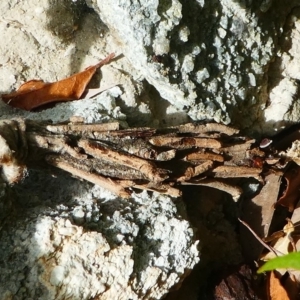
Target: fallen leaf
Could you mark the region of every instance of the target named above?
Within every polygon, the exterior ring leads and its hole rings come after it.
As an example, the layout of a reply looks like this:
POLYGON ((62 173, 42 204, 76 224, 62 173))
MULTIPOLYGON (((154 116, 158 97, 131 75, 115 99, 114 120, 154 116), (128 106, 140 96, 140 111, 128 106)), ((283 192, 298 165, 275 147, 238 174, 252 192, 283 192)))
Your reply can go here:
POLYGON ((51 83, 46 83, 41 80, 31 80, 25 83, 15 92, 8 94, 3 94, 2 99, 4 102, 14 107, 26 110, 31 110, 46 104, 61 101, 65 101, 76 100, 80 98, 85 90, 87 85, 96 71, 97 69, 110 62, 115 55, 114 52, 95 65, 88 67, 83 71, 75 74, 65 79, 51 83))
POLYGON ((299 200, 300 196, 299 181, 300 183, 300 169, 299 165, 293 164, 283 175, 286 180, 287 184, 286 190, 285 191, 283 195, 277 202, 274 207, 278 207, 278 205, 281 205, 288 208, 288 209, 291 213, 294 209, 296 205, 299 200))
POLYGON ((266 254, 261 257, 261 260, 267 261, 276 257, 277 256, 281 256, 287 254, 295 249, 291 248, 291 245, 294 244, 291 236, 295 229, 293 224, 290 219, 287 219, 287 223, 284 227, 282 231, 273 233, 270 237, 266 238, 272 241, 271 246, 272 247, 273 247, 277 255, 276 256, 274 252, 270 252, 266 254), (283 235, 277 238, 277 233, 281 233, 283 235), (276 238, 273 241, 272 238, 272 237, 276 238))
MULTIPOLYGON (((299 251, 300 247, 300 237, 297 228, 300 224, 300 203, 299 201, 295 209, 291 218, 291 220, 293 223, 296 230, 295 231, 292 236, 295 243, 295 247, 296 251, 299 251)), ((300 283, 300 270, 289 270, 290 277, 291 276, 293 276, 296 282, 300 283)))
MULTIPOLYGON (((258 236, 265 237, 269 235, 270 224, 271 224, 274 212, 273 206, 277 199, 280 187, 280 176, 273 173, 269 173, 265 178, 265 184, 256 196, 251 196, 243 201, 241 205, 242 209, 241 217, 244 221, 248 223, 251 228, 256 232, 258 236)), ((246 227, 242 226, 241 228, 241 234, 240 236, 244 254, 247 261, 252 261, 257 259, 260 255, 262 251, 264 246, 252 235, 246 227)))
POLYGON ((284 282, 284 287, 287 292, 288 295, 290 300, 294 300, 299 299, 299 287, 298 282, 295 277, 293 273, 292 275, 290 270, 289 273, 289 275, 284 282))
POLYGON ((290 300, 290 299, 286 291, 283 286, 282 286, 277 274, 273 271, 271 271, 268 280, 268 284, 267 291, 268 299, 273 300, 290 300))

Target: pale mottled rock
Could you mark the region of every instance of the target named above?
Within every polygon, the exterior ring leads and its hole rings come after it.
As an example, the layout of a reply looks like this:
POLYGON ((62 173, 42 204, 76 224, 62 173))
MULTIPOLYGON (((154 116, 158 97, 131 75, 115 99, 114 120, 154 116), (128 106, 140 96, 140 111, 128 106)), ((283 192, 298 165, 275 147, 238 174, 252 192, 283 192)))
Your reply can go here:
POLYGON ((180 109, 186 111, 193 120, 213 119, 219 122, 229 123, 236 106, 245 107, 256 95, 256 91, 248 88, 248 83, 253 86, 254 81, 262 85, 263 71, 274 56, 274 48, 275 28, 266 34, 267 29, 262 26, 256 12, 251 10, 251 6, 230 0, 193 2, 171 1, 136 1, 126 2, 119 0, 112 5, 110 1, 104 1, 88 0, 87 3, 98 11, 101 18, 109 28, 111 32, 122 44, 123 53, 148 81, 152 85, 160 92, 161 96, 169 101, 180 109), (152 58, 157 56, 163 56, 159 63, 152 58), (252 78, 247 77, 251 72, 252 78))
MULTIPOLYGON (((93 10, 88 8, 84 0, 57 0, 53 1, 43 0, 34 0, 29 2, 20 2, 0 3, 0 30, 1 34, 0 55, 0 93, 7 93, 17 88, 26 81, 33 79, 41 79, 47 82, 51 82, 64 78, 98 62, 110 53, 115 52, 117 56, 123 52, 119 41, 113 39, 107 27, 93 10)), ((162 121, 166 120, 175 124, 186 122, 188 118, 184 112, 180 112, 165 101, 145 82, 143 77, 130 63, 126 57, 120 56, 117 60, 102 68, 96 75, 91 86, 105 88, 118 85, 121 92, 118 96, 118 103, 132 125, 152 125, 157 126, 162 121), (171 110, 172 115, 165 111, 171 110), (158 111, 155 107, 160 106, 158 111)))
MULTIPOLYGON (((0 288, 1 299, 74 299, 89 299, 96 296, 100 299, 138 299, 161 298, 170 288, 183 279, 199 260, 199 253, 192 229, 169 197, 142 193, 127 201, 115 197, 101 188, 60 175, 55 179, 48 175, 29 171, 28 177, 23 184, 14 187, 12 191, 1 183, 0 219, 1 223, 0 263, 1 267, 0 288)), ((27 80, 38 78, 48 81, 58 80, 97 62, 110 52, 121 53, 120 45, 111 37, 107 28, 93 10, 88 10, 83 1, 44 1, 0 3, 0 31, 3 38, 0 47, 0 93, 9 92, 27 80)), ((119 120, 125 127, 128 123, 142 125, 159 125, 160 120, 166 120, 171 124, 186 121, 188 117, 164 101, 156 106, 149 102, 160 99, 124 56, 101 69, 100 88, 113 86, 95 98, 59 104, 53 108, 37 112, 25 112, 0 103, 0 118, 5 119, 19 116, 39 120, 65 121, 74 116, 82 116, 87 123, 119 120)))
MULTIPOLYGON (((287 111, 289 99, 296 98, 293 103, 299 99, 292 82, 287 85, 282 82, 272 86, 269 79, 273 74, 273 63, 285 46, 279 39, 289 19, 294 19, 297 25, 297 12, 287 18, 290 11, 297 5, 297 0, 287 3, 227 0, 217 1, 191 1, 187 2, 175 0, 147 1, 136 1, 126 2, 118 0, 112 5, 110 1, 87 0, 87 3, 97 11, 104 22, 109 28, 111 33, 122 45, 123 53, 148 81, 152 85, 159 91, 160 95, 180 109, 187 112, 193 120, 213 119, 218 122, 228 123, 232 120, 241 127, 254 127, 261 129, 267 121, 266 131, 270 131, 270 126, 276 126, 284 120, 295 122, 295 116, 300 114, 297 105, 287 111), (277 95, 284 92, 288 102, 277 106, 277 95), (263 114, 261 109, 271 104, 272 107, 263 114), (276 108, 274 117, 273 101, 276 108)), ((297 37, 298 25, 293 30, 285 32, 286 44, 292 43, 292 47, 277 68, 276 72, 282 72, 282 80, 293 81, 299 67, 298 54, 293 52, 299 47, 297 37)))
MULTIPOLYGON (((8 192, 7 186, 1 184, 0 220, 3 225, 2 230, 0 251, 1 255, 0 294, 6 299, 13 297, 17 299, 64 299, 68 297, 72 299, 89 299, 96 296, 100 299, 140 299, 161 298, 173 286, 184 278, 188 272, 200 259, 193 231, 188 222, 182 218, 185 211, 176 207, 182 205, 181 200, 177 199, 177 205, 168 197, 157 194, 152 195, 145 192, 135 195, 129 200, 123 200, 96 186, 70 178, 61 174, 55 179, 49 175, 30 171, 25 182, 14 187, 12 192, 8 192)), ((83 116, 87 122, 108 121, 115 117, 126 125, 125 117, 116 104, 115 98, 120 91, 117 86, 95 98, 61 104, 37 114, 10 109, 2 105, 2 118, 21 116, 41 120, 63 121, 74 115, 83 116)), ((4 154, 10 149, 2 149, 4 154)))
POLYGON ((11 220, 7 220, 2 231, 0 250, 1 256, 0 293, 3 299, 8 299, 13 296, 17 299, 90 299, 96 296, 100 299, 160 299, 175 284, 181 279, 187 269, 191 269, 198 261, 197 242, 193 242, 193 231, 188 222, 180 217, 181 212, 170 198, 154 193, 152 197, 145 192, 135 195, 129 200, 117 198, 98 187, 60 176, 52 179, 39 173, 34 173, 17 189, 19 197, 13 199, 15 211, 11 220), (47 179, 47 186, 41 192, 37 187, 47 179))
POLYGON ((281 39, 281 47, 271 69, 269 83, 269 101, 264 113, 266 124, 266 129, 273 130, 278 128, 278 124, 282 126, 286 124, 295 123, 299 122, 300 109, 299 102, 300 57, 299 47, 300 49, 300 9, 296 8, 291 12, 286 21, 286 31, 283 32, 281 39))

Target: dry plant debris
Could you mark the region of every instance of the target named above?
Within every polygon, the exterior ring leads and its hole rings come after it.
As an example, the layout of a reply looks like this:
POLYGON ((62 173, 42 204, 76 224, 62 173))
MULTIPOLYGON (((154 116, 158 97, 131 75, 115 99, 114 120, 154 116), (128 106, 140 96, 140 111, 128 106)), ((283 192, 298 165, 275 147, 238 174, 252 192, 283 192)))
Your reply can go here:
MULTIPOLYGON (((283 205, 286 209, 286 211, 290 210, 290 214, 292 214, 292 219, 286 218, 286 224, 283 228, 283 230, 272 232, 263 238, 257 235, 248 224, 241 220, 240 221, 250 230, 257 240, 259 242, 265 247, 266 251, 261 251, 261 256, 256 257, 257 265, 262 265, 264 261, 267 261, 275 257, 285 255, 291 252, 299 252, 299 231, 298 226, 300 221, 299 206, 299 200, 295 209, 292 210, 288 208, 295 204, 295 199, 291 198, 291 205, 283 205)), ((266 279, 266 288, 265 292, 267 299, 273 300, 282 299, 289 299, 294 300, 299 299, 300 291, 299 285, 300 281, 300 274, 299 270, 285 268, 283 269, 278 269, 274 271, 268 272, 266 279)), ((276 219, 273 215, 269 220, 269 222, 278 221, 278 214, 276 219)), ((284 195, 289 194, 289 188, 287 185, 284 195)), ((273 201, 279 198, 276 204, 280 202, 282 198, 277 196, 273 201)), ((288 173, 291 168, 287 168, 288 173)), ((293 163, 291 167, 295 167, 293 163)), ((270 186, 269 189, 273 187, 270 186)))
POLYGON ((242 192, 241 188, 230 179, 235 178, 254 178, 263 183, 267 173, 283 173, 287 181, 287 187, 285 193, 279 200, 278 204, 290 207, 294 207, 297 196, 297 182, 291 174, 295 174, 296 167, 288 168, 286 172, 281 172, 282 164, 274 151, 273 156, 277 163, 268 164, 267 157, 269 153, 260 149, 255 140, 239 135, 237 130, 228 126, 213 123, 203 124, 189 124, 162 129, 144 128, 121 129, 119 123, 93 124, 85 124, 76 119, 65 124, 53 124, 49 122, 38 122, 24 119, 0 120, 0 131, 2 176, 7 182, 12 183, 19 181, 25 174, 26 166, 49 164, 65 170, 73 175, 101 185, 122 196, 129 196, 131 188, 155 190, 175 197, 180 195, 179 186, 184 185, 203 185, 222 190, 232 195, 233 199, 237 200, 242 192))
POLYGON ((88 67, 83 71, 73 75, 71 77, 52 83, 46 83, 41 80, 31 80, 25 83, 15 92, 1 95, 4 102, 14 107, 30 111, 43 105, 60 101, 70 101, 80 99, 92 77, 95 73, 97 69, 108 63, 116 56, 112 53, 96 65, 88 67))

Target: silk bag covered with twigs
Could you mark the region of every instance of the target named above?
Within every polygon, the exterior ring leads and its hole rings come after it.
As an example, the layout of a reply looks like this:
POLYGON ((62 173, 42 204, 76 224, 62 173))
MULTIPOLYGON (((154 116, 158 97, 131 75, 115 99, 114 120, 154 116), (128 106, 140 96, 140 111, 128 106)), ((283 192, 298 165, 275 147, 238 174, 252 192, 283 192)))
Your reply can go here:
POLYGON ((199 124, 188 124, 162 129, 144 128, 122 129, 118 123, 92 124, 85 124, 75 120, 59 124, 53 124, 49 122, 39 122, 21 119, 2 120, 0 124, 1 162, 2 179, 11 184, 22 180, 26 174, 27 168, 52 166, 65 170, 73 176, 86 180, 103 187, 124 198, 129 197, 132 189, 138 189, 156 191, 175 197, 181 196, 180 185, 203 185, 222 190, 232 195, 233 199, 237 200, 242 192, 241 188, 229 182, 229 178, 253 177, 260 181, 264 163, 268 163, 265 152, 256 144, 255 140, 239 135, 239 131, 231 127, 215 123, 199 124))

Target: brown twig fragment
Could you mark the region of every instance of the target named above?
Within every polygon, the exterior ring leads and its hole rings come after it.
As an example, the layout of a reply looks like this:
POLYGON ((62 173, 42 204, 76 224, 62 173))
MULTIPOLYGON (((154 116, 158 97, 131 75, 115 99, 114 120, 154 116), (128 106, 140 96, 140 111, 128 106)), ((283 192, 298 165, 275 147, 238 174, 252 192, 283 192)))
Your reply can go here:
POLYGON ((199 176, 199 175, 204 173, 211 169, 212 169, 214 163, 210 160, 209 160, 197 165, 192 167, 188 167, 181 177, 180 177, 176 180, 179 182, 184 182, 189 180, 192 178, 199 176))
POLYGON ((53 155, 49 155, 47 156, 46 157, 46 161, 50 164, 56 167, 66 171, 70 173, 74 176, 84 179, 95 184, 97 184, 124 198, 128 198, 131 194, 127 191, 120 185, 114 182, 112 179, 103 177, 101 175, 81 170, 69 164, 64 160, 57 156, 53 155))
POLYGON ((215 132, 231 136, 239 133, 239 130, 225 125, 216 123, 198 124, 193 123, 189 123, 184 125, 179 126, 179 132, 184 133, 195 133, 193 134, 202 133, 210 133, 215 132))
POLYGON ((177 149, 187 149, 195 147, 202 148, 220 148, 223 146, 222 145, 218 140, 206 138, 190 137, 182 137, 156 136, 149 139, 150 143, 154 145, 159 147, 164 146, 173 147, 177 149))
POLYGON ((220 162, 224 162, 224 158, 222 155, 218 154, 211 153, 207 152, 207 153, 200 152, 197 152, 193 153, 186 155, 184 159, 188 161, 208 160, 210 160, 220 162))
POLYGON ((214 177, 219 178, 240 178, 245 177, 247 178, 252 177, 257 179, 260 180, 261 169, 260 168, 256 168, 244 166, 228 166, 225 165, 217 167, 213 170, 214 177))
POLYGON ((225 182, 220 180, 210 179, 204 179, 202 180, 193 180, 182 183, 184 185, 194 185, 205 186, 217 189, 225 192, 231 195, 234 201, 238 201, 242 193, 242 189, 241 188, 237 186, 231 185, 225 182))
POLYGON ((100 132, 106 132, 115 130, 119 130, 119 123, 115 122, 111 123, 95 124, 76 124, 71 123, 67 124, 47 125, 46 128, 48 131, 57 134, 78 134, 83 136, 87 135, 92 138, 95 137, 95 133, 100 132))
POLYGON ((250 149, 255 142, 255 141, 253 138, 252 140, 248 140, 243 142, 244 143, 239 143, 231 145, 227 145, 227 146, 222 148, 221 150, 226 153, 244 152, 250 149))
POLYGON ((156 182, 161 182, 168 177, 165 172, 161 172, 156 166, 149 161, 139 158, 129 154, 124 154, 120 152, 112 150, 102 144, 93 142, 86 140, 80 140, 78 144, 80 148, 81 146, 85 151, 85 152, 94 157, 104 159, 124 165, 130 167, 139 171, 149 178, 150 181, 156 182))
POLYGON ((263 241, 263 239, 258 236, 252 229, 248 224, 239 218, 238 219, 254 236, 261 244, 271 252, 272 252, 276 255, 274 256, 282 255, 282 253, 281 253, 272 247, 267 244, 267 243, 263 241))

